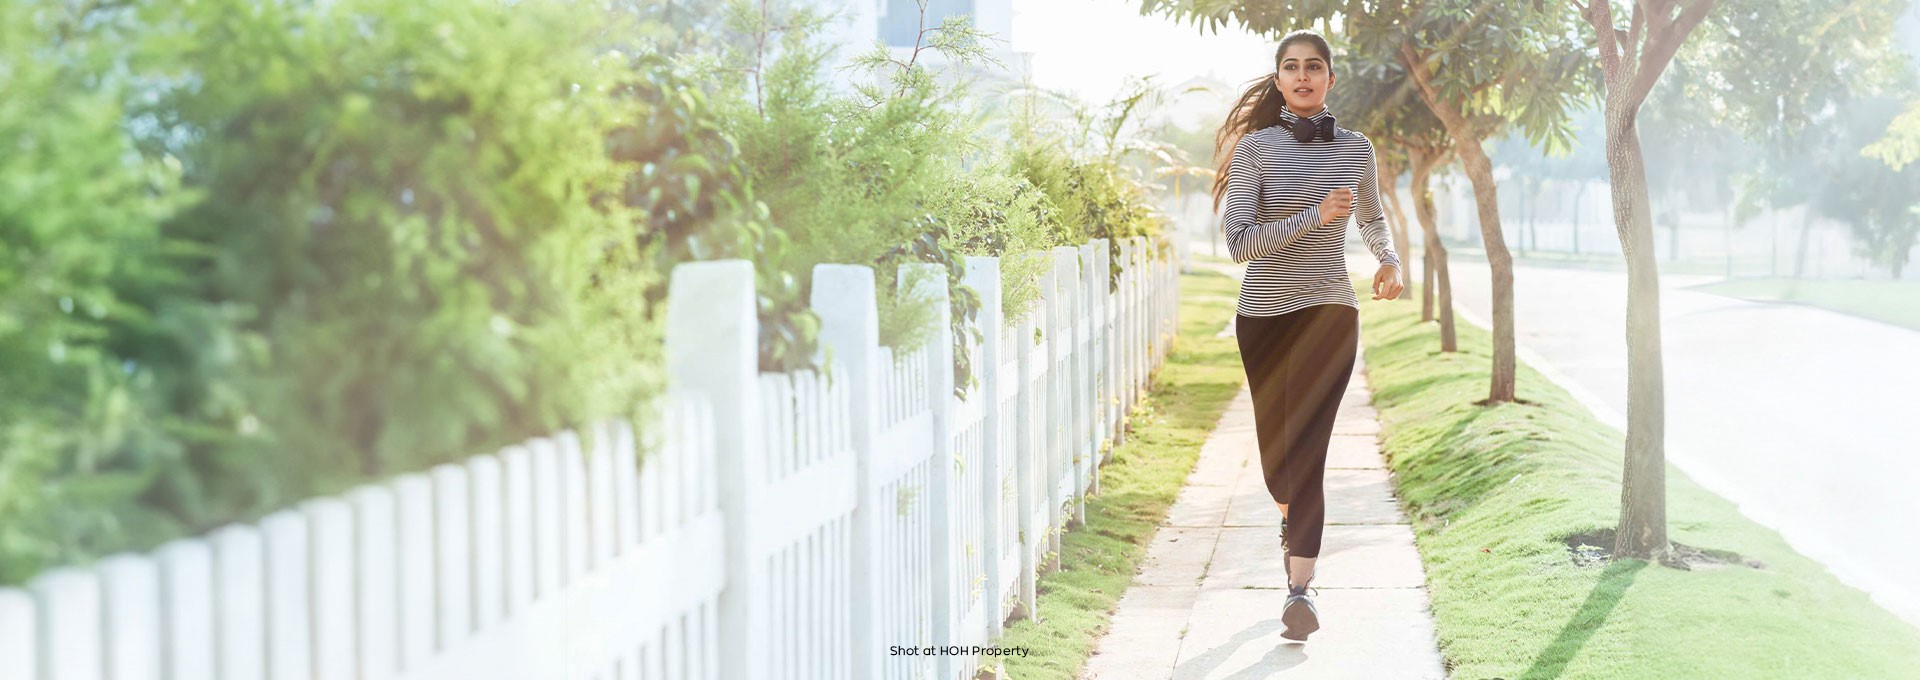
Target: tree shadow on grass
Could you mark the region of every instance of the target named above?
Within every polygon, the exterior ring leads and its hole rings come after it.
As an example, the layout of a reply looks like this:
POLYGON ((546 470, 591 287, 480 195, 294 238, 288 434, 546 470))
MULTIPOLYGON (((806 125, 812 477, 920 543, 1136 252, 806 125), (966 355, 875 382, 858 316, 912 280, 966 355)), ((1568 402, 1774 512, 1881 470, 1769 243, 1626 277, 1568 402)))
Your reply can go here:
POLYGON ((1646 560, 1629 559, 1614 562, 1605 568, 1593 590, 1557 636, 1540 654, 1531 666, 1520 676, 1520 680, 1541 680, 1560 677, 1565 667, 1599 628, 1624 595, 1641 570, 1650 565, 1646 560))

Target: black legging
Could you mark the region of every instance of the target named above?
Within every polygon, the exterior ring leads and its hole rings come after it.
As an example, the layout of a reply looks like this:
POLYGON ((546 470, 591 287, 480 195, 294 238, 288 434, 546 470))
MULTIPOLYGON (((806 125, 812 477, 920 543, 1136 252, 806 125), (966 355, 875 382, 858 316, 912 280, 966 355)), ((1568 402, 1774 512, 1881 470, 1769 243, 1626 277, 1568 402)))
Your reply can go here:
POLYGON ((1291 555, 1310 559, 1319 556, 1325 519, 1323 480, 1328 446, 1339 405, 1356 361, 1359 325, 1357 309, 1343 304, 1316 304, 1276 316, 1253 317, 1236 314, 1235 331, 1254 404, 1257 435, 1266 486, 1275 502, 1287 504, 1286 541, 1291 555))

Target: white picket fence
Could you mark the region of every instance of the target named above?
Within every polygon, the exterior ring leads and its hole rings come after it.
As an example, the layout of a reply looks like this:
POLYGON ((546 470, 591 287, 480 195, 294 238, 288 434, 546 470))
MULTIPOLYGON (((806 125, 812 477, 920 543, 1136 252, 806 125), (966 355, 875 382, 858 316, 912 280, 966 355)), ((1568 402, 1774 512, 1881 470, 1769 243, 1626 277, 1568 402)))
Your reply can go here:
MULTIPOLYGON (((977 327, 988 341, 970 348, 976 384, 964 401, 953 396, 953 335, 943 330, 928 346, 901 358, 878 346, 872 270, 858 265, 819 265, 810 302, 819 315, 828 373, 760 374, 752 267, 743 260, 679 265, 671 278, 667 348, 673 386, 656 433, 637 432, 622 422, 599 423, 278 512, 258 522, 42 575, 22 589, 0 589, 0 680, 257 680, 764 678, 969 678, 977 668, 972 646, 994 643, 1013 605, 1032 613, 1037 574, 1098 485, 1098 467, 1176 331, 1177 270, 1138 239, 1122 243, 1124 274, 1110 292, 1106 242, 1054 249, 1041 307, 1015 326, 1003 324, 997 258, 968 258, 965 282, 983 299, 977 327), (895 655, 893 647, 967 646, 966 654, 895 655)), ((921 263, 936 275, 917 279, 934 298, 942 330, 950 320, 944 269, 921 263)))

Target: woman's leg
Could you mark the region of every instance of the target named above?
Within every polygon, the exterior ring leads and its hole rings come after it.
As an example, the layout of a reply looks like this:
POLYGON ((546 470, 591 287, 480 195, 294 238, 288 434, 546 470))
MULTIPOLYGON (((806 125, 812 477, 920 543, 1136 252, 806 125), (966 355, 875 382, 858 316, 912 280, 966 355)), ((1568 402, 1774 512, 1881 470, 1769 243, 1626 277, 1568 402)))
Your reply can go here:
POLYGON ((1327 451, 1336 415, 1356 361, 1358 336, 1357 310, 1344 304, 1314 305, 1294 312, 1300 314, 1299 329, 1286 349, 1285 393, 1289 396, 1288 422, 1283 425, 1288 441, 1286 461, 1289 505, 1287 526, 1292 586, 1302 586, 1314 575, 1314 563, 1319 555, 1325 520, 1324 475, 1327 451))
POLYGON ((1262 465, 1263 480, 1276 504, 1287 503, 1280 480, 1281 462, 1287 446, 1284 427, 1286 423, 1284 384, 1281 373, 1287 319, 1283 317, 1252 317, 1236 315, 1235 333, 1253 401, 1257 441, 1262 465))

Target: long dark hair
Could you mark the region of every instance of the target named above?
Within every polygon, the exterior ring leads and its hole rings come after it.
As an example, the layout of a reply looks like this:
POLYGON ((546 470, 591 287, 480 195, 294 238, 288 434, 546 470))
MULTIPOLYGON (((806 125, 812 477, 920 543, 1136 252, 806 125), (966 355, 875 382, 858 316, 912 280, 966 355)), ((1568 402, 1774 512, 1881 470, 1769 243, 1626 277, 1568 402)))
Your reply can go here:
POLYGON ((1285 101, 1274 82, 1280 61, 1289 46, 1299 41, 1306 41, 1315 48, 1327 63, 1329 75, 1333 72, 1333 62, 1329 44, 1319 33, 1306 29, 1299 29, 1286 34, 1280 41, 1275 53, 1273 69, 1250 82, 1216 133, 1214 154, 1216 173, 1212 187, 1214 210, 1218 211, 1226 189, 1233 148, 1245 134, 1280 123, 1285 101))

